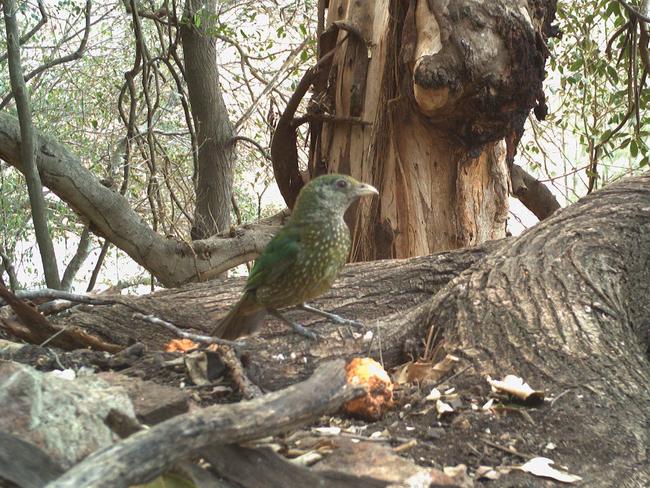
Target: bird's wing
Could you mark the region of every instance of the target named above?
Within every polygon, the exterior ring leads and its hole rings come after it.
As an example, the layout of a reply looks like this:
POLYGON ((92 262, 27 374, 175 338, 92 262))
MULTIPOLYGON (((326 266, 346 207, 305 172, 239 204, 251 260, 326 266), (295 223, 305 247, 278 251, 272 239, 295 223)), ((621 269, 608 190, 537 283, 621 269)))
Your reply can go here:
POLYGON ((259 287, 273 282, 279 278, 295 261, 300 249, 300 234, 299 229, 294 229, 285 227, 271 240, 255 263, 246 284, 245 289, 252 291, 259 287))

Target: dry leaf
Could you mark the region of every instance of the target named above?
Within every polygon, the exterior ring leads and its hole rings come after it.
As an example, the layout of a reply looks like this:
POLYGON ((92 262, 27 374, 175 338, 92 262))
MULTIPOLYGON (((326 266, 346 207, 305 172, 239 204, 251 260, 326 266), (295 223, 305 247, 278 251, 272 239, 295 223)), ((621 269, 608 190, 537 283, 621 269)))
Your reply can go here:
POLYGON ((489 411, 492 407, 494 402, 494 398, 489 400, 480 408, 484 411, 489 411))
POLYGON ((395 383, 400 384, 412 383, 417 382, 422 383, 428 381, 438 381, 449 373, 460 359, 458 357, 448 354, 446 357, 436 364, 426 361, 408 362, 398 367, 393 376, 395 383))
POLYGON ((440 392, 437 388, 433 388, 431 391, 425 398, 426 401, 435 401, 439 400, 442 396, 440 392))
POLYGON ((479 466, 476 470, 475 475, 476 473, 476 479, 484 479, 495 480, 501 478, 501 473, 494 468, 490 466, 479 466))
POLYGON ((324 456, 322 454, 316 451, 309 451, 297 457, 288 460, 291 462, 291 463, 304 466, 310 466, 321 460, 324 456))
POLYGON ((460 464, 454 467, 446 466, 443 469, 443 473, 448 476, 454 480, 453 486, 461 488, 469 488, 475 485, 473 483, 467 472, 467 466, 463 464, 460 464))
POLYGON ((188 374, 194 384, 198 386, 203 386, 212 383, 208 377, 208 360, 205 352, 196 351, 189 354, 187 354, 183 357, 188 374))
POLYGON ((522 378, 512 375, 508 375, 502 380, 494 380, 488 376, 487 380, 495 392, 505 392, 523 401, 540 402, 544 400, 544 392, 532 389, 522 378))
POLYGON ((313 428, 312 431, 317 432, 320 434, 330 436, 336 436, 340 434, 341 432, 341 428, 339 427, 335 427, 329 426, 331 427, 321 427, 313 428))
POLYGON ((517 468, 521 470, 540 477, 547 477, 565 483, 573 483, 581 480, 581 477, 560 471, 550 466, 554 461, 544 457, 535 457, 517 468))
POLYGON ((442 360, 433 366, 433 370, 437 373, 438 379, 441 378, 451 371, 454 367, 459 361, 459 358, 448 353, 442 360))
POLYGON ((436 400, 436 409, 439 417, 443 416, 445 414, 454 412, 454 410, 452 406, 440 400, 436 400))
POLYGON ((199 346, 189 339, 173 339, 165 345, 164 350, 167 352, 185 352, 189 350, 195 349, 199 346))

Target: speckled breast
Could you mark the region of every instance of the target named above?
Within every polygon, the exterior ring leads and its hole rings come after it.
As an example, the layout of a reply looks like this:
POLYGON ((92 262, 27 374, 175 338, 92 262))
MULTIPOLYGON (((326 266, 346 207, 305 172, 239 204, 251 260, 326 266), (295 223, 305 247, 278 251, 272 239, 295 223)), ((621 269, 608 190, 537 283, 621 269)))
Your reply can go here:
POLYGON ((349 254, 351 242, 349 229, 342 219, 335 223, 314 223, 302 233, 300 243, 300 250, 294 263, 275 282, 257 289, 256 296, 258 301, 268 307, 277 309, 296 305, 308 301, 321 295, 330 289, 339 272, 347 260, 349 254))

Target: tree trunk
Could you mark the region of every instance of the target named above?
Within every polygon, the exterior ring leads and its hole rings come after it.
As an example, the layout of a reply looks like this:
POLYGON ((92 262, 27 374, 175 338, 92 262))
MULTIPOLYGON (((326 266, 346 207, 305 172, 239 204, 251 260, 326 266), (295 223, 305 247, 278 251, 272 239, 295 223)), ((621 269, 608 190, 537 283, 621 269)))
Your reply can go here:
POLYGON ((209 30, 215 26, 216 0, 186 0, 183 18, 180 27, 184 58, 185 75, 195 128, 197 133, 198 163, 196 178, 196 206, 191 236, 193 240, 203 239, 229 228, 231 220, 230 212, 233 181, 234 153, 234 146, 231 142, 233 128, 222 96, 218 72, 217 55, 215 39, 209 36, 209 30))
MULTIPOLYGON (((463 359, 461 366, 471 365, 463 378, 464 391, 485 399, 488 390, 485 375, 497 377, 515 373, 557 400, 530 411, 535 423, 521 422, 511 434, 529 440, 528 445, 543 446, 551 440, 557 447, 553 455, 572 467, 578 465, 586 486, 649 486, 650 464, 648 459, 650 408, 650 366, 647 355, 650 339, 650 231, 650 173, 613 184, 556 213, 518 238, 511 238, 479 248, 407 260, 359 264, 348 267, 336 287, 318 303, 326 308, 363 321, 376 334, 372 343, 354 337, 346 330, 320 321, 318 328, 326 337, 315 344, 272 324, 240 348, 249 377, 265 389, 276 389, 310 375, 315 366, 333 357, 371 356, 382 358, 388 368, 421 354, 423 342, 434 326, 438 351, 454 353, 463 359)), ((206 330, 211 327, 198 305, 213 308, 234 301, 240 282, 232 281, 216 290, 212 282, 136 299, 139 305, 162 315, 169 309, 171 319, 206 330)), ((144 340, 156 330, 152 325, 135 326, 127 308, 113 307, 73 313, 64 321, 78 325, 97 323, 109 337, 120 329, 128 333, 118 339, 127 344, 129 336, 144 340)), ((452 424, 447 442, 465 443, 466 429, 452 424)), ((441 451, 439 462, 453 462, 441 451)), ((541 486, 532 482, 515 486, 541 486)))
POLYGON ((19 37, 16 15, 18 9, 14 1, 3 1, 3 8, 7 37, 7 53, 12 92, 15 98, 18 117, 20 121, 21 145, 21 158, 30 201, 34 232, 40 254, 47 286, 51 288, 58 289, 61 285, 55 252, 48 225, 48 211, 36 162, 35 151, 35 135, 32 120, 30 96, 24 79, 21 61, 19 37))
POLYGON ((407 2, 331 0, 327 11, 324 31, 319 40, 319 54, 338 49, 330 66, 315 85, 311 108, 312 114, 310 168, 312 176, 327 172, 348 173, 379 188, 380 199, 361 203, 350 218, 354 228, 353 260, 414 256, 467 246, 504 236, 508 210, 509 170, 528 112, 539 103, 542 115, 545 45, 555 11, 555 1, 521 2, 510 0, 465 0, 452 2, 413 0, 407 2))

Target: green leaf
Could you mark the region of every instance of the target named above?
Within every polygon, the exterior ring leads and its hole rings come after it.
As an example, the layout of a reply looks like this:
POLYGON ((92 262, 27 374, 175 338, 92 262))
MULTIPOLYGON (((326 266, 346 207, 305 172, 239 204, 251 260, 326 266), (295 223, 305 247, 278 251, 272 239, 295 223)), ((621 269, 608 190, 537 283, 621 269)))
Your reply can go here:
POLYGON ((615 70, 613 66, 609 65, 607 67, 607 73, 609 77, 612 81, 614 83, 618 83, 619 79, 617 71, 615 70))
POLYGON ((174 473, 166 473, 148 483, 139 485, 132 485, 131 488, 196 488, 196 486, 193 482, 182 477, 174 473))

